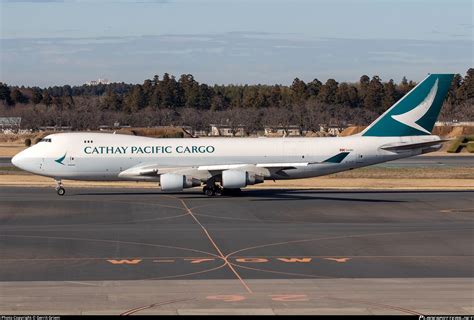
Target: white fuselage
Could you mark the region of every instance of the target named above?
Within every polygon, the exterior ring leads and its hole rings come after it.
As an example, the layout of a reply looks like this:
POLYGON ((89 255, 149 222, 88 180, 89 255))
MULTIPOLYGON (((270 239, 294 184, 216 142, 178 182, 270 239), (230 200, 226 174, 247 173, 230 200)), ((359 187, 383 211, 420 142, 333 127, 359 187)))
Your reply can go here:
POLYGON ((384 145, 436 141, 440 138, 436 136, 388 137, 363 137, 358 135, 346 137, 310 138, 201 138, 163 139, 115 134, 78 132, 53 134, 46 139, 18 154, 12 161, 16 166, 33 173, 58 179, 89 180, 157 180, 157 177, 131 178, 120 174, 136 166, 144 167, 149 164, 160 168, 160 172, 166 172, 204 168, 201 175, 196 178, 204 181, 212 175, 212 165, 231 166, 244 164, 309 163, 308 165, 281 171, 278 175, 270 171, 264 179, 290 179, 314 177, 412 156, 427 152, 434 151, 439 147, 412 149, 400 152, 389 151, 379 148, 384 145), (350 152, 340 163, 321 163, 325 160, 342 152, 350 152))

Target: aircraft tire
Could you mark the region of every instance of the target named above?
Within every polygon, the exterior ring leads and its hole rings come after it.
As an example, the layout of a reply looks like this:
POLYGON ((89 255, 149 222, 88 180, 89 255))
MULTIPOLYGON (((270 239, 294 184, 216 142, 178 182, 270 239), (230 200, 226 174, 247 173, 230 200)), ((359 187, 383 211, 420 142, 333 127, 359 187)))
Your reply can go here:
POLYGON ((217 187, 216 188, 214 191, 214 195, 217 196, 222 196, 223 192, 223 190, 221 188, 217 187))
POLYGON ((67 192, 66 191, 63 187, 59 187, 57 190, 57 194, 60 196, 65 196, 63 195, 67 192))
POLYGON ((213 194, 215 194, 213 189, 209 188, 205 187, 207 188, 204 188, 204 194, 210 197, 213 196, 215 195, 213 194))

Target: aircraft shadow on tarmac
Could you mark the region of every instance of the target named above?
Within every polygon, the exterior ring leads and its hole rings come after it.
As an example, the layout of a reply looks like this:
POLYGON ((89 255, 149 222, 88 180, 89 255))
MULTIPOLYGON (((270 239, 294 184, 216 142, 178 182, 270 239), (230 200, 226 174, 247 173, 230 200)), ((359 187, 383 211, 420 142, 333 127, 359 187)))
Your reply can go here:
MULTIPOLYGON (((212 197, 210 200, 226 199, 233 198, 247 198, 251 201, 280 201, 297 200, 301 201, 308 200, 320 200, 339 201, 356 202, 379 203, 399 203, 410 202, 410 200, 405 200, 383 199, 383 194, 400 194, 427 193, 431 194, 436 193, 474 193, 474 191, 468 190, 374 190, 319 190, 297 189, 262 189, 256 190, 249 189, 243 190, 240 194, 231 196, 212 197), (373 195, 374 197, 368 199, 366 195, 373 195), (362 197, 355 196, 360 194, 362 197)), ((126 190, 118 192, 81 192, 69 195, 72 196, 112 196, 135 195, 150 196, 171 195, 181 200, 204 199, 209 198, 196 191, 189 191, 173 193, 157 191, 139 191, 135 192, 126 190)))
MULTIPOLYGON (((393 200, 378 198, 381 194, 394 193, 412 193, 412 191, 338 191, 319 190, 297 189, 271 189, 251 190, 243 190, 239 195, 215 197, 210 198, 197 192, 190 192, 166 193, 159 191, 141 191, 135 192, 131 191, 111 192, 86 192, 76 193, 70 196, 116 196, 133 195, 150 196, 171 195, 181 200, 206 199, 212 200, 238 198, 246 198, 252 201, 282 201, 297 200, 301 201, 306 200, 321 200, 338 201, 357 202, 380 203, 399 203, 408 202, 408 200, 393 200), (357 197, 353 196, 358 194, 363 195, 373 194, 375 198, 357 197), (348 198, 343 196, 348 194, 348 198)), ((434 192, 432 191, 421 191, 424 192, 434 192)))

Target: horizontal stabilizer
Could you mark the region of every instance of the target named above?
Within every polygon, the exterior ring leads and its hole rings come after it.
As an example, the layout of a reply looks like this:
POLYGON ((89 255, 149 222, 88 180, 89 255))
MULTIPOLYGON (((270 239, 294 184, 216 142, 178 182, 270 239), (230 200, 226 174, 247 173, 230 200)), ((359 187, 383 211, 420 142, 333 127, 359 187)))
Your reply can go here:
POLYGON ((442 143, 451 140, 435 140, 437 141, 433 141, 418 143, 404 144, 392 145, 382 146, 381 149, 390 151, 403 150, 408 150, 421 148, 433 146, 438 145, 442 143))

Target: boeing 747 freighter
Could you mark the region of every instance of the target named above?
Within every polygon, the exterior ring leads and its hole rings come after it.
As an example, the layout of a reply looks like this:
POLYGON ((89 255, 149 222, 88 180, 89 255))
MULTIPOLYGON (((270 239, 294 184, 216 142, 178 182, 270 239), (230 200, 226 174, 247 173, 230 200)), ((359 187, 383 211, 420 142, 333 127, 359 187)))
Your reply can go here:
POLYGON ((217 196, 226 191, 234 191, 247 186, 261 183, 265 180, 294 179, 315 177, 422 154, 438 150, 443 140, 431 133, 453 78, 453 74, 431 74, 385 112, 361 133, 346 137, 306 138, 236 138, 162 139, 114 134, 82 132, 50 134, 35 145, 17 154, 11 161, 15 166, 32 173, 53 178, 57 181, 56 192, 61 196, 66 193, 61 179, 108 181, 118 180, 149 181, 158 181, 162 191, 175 191, 204 185, 203 192, 209 196, 217 196))

